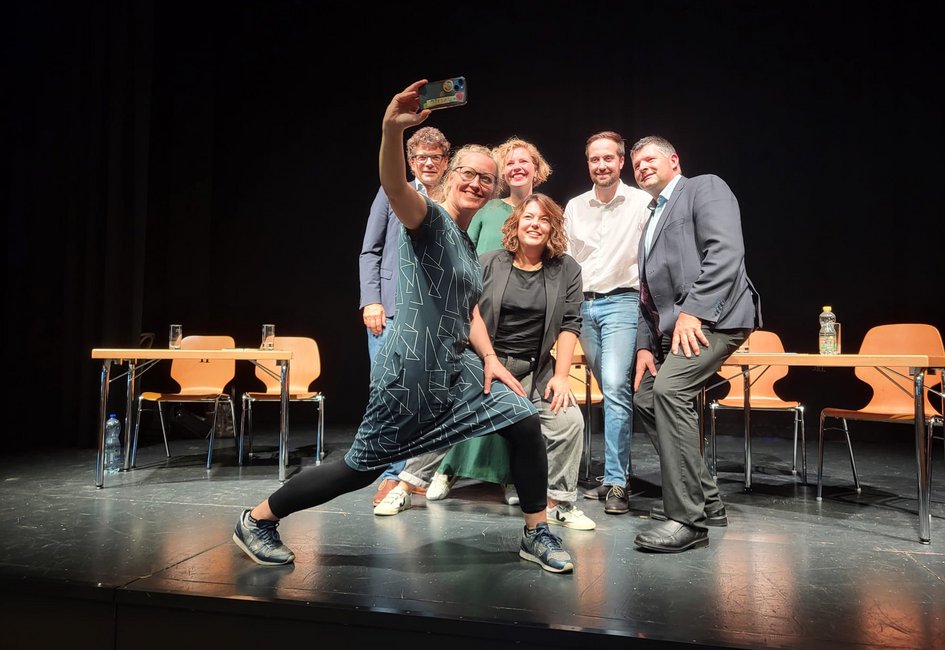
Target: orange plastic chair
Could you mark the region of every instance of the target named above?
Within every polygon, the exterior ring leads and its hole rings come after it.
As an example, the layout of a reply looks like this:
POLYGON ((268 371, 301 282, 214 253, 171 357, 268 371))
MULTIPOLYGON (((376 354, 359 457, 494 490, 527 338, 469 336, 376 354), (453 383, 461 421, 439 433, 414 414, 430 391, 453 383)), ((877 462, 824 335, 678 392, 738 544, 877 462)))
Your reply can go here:
MULTIPOLYGON (((321 392, 311 390, 311 384, 321 375, 320 357, 317 343, 313 338, 307 337, 275 336, 274 342, 275 349, 293 351, 289 374, 289 402, 307 402, 315 404, 318 414, 316 433, 316 466, 320 463, 325 454, 323 449, 324 433, 324 396, 321 392)), ((252 458, 252 407, 255 402, 277 402, 281 401, 280 370, 276 362, 266 361, 258 361, 255 376, 265 384, 265 391, 245 391, 242 396, 242 411, 239 446, 239 458, 242 463, 244 432, 248 433, 249 443, 249 454, 252 458)), ((287 458, 280 436, 279 459, 287 458)))
MULTIPOLYGON (((217 426, 220 403, 229 405, 231 420, 235 423, 235 414, 232 400, 225 387, 235 378, 235 360, 174 359, 171 363, 170 376, 180 387, 179 391, 170 393, 150 392, 142 392, 138 399, 137 414, 132 453, 132 465, 136 454, 143 405, 147 402, 154 403, 159 417, 167 457, 170 457, 167 434, 161 406, 164 402, 193 403, 203 402, 213 404, 213 419, 209 434, 209 440, 206 467, 211 468, 214 436, 217 426)), ((216 350, 235 347, 234 338, 230 336, 202 335, 190 335, 181 339, 181 349, 216 350)))
MULTIPOLYGON (((794 419, 792 473, 797 475, 798 433, 800 433, 802 463, 802 482, 806 484, 807 478, 806 445, 804 419, 804 405, 797 401, 785 400, 779 396, 774 385, 788 374, 789 368, 780 366, 758 366, 749 369, 750 395, 750 406, 752 410, 793 413, 794 419)), ((740 371, 727 378, 729 390, 727 395, 710 403, 711 423, 710 433, 712 460, 710 470, 713 476, 717 478, 716 437, 717 428, 716 415, 717 410, 731 409, 744 410, 744 376, 740 371)), ((784 353, 783 344, 779 336, 772 331, 757 330, 751 333, 746 343, 750 352, 784 353)), ((752 467, 745 467, 746 475, 750 482, 752 467)))
MULTIPOLYGON (((876 368, 872 367, 857 367, 854 375, 870 386, 873 392, 870 402, 860 409, 825 408, 821 411, 819 433, 817 499, 821 501, 824 440, 824 431, 829 430, 842 430, 846 438, 855 488, 858 493, 862 491, 858 479, 847 420, 853 420, 915 424, 915 414, 914 383, 907 367, 876 368), (825 428, 827 417, 841 420, 842 428, 835 427, 825 428)), ((859 350, 859 354, 906 354, 945 355, 941 334, 934 326, 926 324, 890 324, 873 327, 866 334, 859 350)), ((932 408, 927 390, 924 396, 925 424, 934 431, 935 426, 945 429, 943 417, 932 408)), ((927 376, 926 384, 935 384, 927 376)), ((921 473, 917 466, 917 477, 921 473)))

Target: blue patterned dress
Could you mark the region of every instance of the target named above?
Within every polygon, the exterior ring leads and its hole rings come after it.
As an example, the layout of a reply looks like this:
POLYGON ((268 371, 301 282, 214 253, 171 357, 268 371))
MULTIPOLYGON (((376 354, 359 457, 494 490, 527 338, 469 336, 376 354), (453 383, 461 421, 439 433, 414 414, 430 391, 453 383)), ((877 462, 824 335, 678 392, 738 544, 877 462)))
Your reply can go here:
POLYGON ((372 364, 369 405, 345 460, 354 469, 369 470, 499 430, 537 412, 530 400, 516 395, 501 382, 493 381, 489 395, 483 393, 483 366, 480 357, 467 347, 471 316, 482 290, 481 269, 473 243, 444 209, 427 199, 428 211, 416 237, 411 238, 402 226, 399 241, 399 272, 396 311, 387 340, 372 364))

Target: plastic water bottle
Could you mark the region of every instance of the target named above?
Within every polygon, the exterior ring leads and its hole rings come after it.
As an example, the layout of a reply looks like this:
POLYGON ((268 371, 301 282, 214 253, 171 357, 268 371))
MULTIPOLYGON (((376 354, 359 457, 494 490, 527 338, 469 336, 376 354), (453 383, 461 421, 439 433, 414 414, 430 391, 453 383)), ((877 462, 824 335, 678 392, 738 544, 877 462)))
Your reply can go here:
POLYGON ((113 412, 105 423, 105 447, 104 451, 105 459, 105 473, 110 474, 118 473, 122 465, 122 452, 120 439, 121 423, 113 412))
POLYGON ((819 317, 820 324, 819 339, 819 353, 825 355, 831 355, 838 354, 837 341, 836 317, 832 310, 831 306, 823 306, 823 310, 819 317))

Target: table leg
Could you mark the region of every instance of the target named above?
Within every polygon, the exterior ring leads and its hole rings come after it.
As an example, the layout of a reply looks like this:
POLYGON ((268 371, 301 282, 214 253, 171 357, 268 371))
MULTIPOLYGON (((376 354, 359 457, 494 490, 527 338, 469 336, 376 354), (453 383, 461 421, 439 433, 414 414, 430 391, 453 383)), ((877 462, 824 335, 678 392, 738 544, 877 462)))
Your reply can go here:
POLYGON ((104 454, 105 428, 108 393, 110 377, 110 371, 112 360, 104 359, 102 369, 100 383, 100 403, 98 433, 98 444, 95 469, 95 486, 102 489, 104 481, 104 467, 105 463, 104 454))
POLYGON ((287 453, 288 419, 289 413, 288 389, 289 375, 289 360, 278 362, 281 368, 280 375, 280 403, 281 407, 280 418, 279 449, 278 457, 279 469, 279 478, 280 482, 286 481, 287 453))
POLYGON ((930 429, 926 427, 924 408, 924 380, 925 370, 919 368, 914 377, 916 455, 918 490, 919 532, 920 542, 924 544, 930 544, 931 517, 930 508, 930 493, 931 489, 930 478, 930 446, 931 442, 930 429))

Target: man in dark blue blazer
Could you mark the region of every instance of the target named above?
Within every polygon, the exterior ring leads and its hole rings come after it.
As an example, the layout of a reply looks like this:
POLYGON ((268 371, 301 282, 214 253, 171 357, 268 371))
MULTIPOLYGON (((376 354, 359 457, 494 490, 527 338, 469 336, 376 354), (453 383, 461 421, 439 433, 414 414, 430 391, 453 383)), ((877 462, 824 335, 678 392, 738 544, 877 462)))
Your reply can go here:
MULTIPOLYGON (((367 329, 369 357, 372 363, 377 353, 383 346, 395 312, 398 260, 398 239, 402 226, 392 209, 383 188, 379 188, 370 211, 359 258, 360 304, 364 324, 367 329)), ((437 188, 448 166, 450 144, 441 131, 433 127, 424 127, 419 129, 406 141, 406 153, 410 169, 414 176, 413 184, 417 191, 436 199, 437 188)), ((390 489, 398 484, 398 475, 405 463, 401 462, 391 466, 382 476, 373 504, 378 504, 390 489)))
POLYGON ((654 511, 653 518, 666 520, 636 536, 635 545, 656 552, 677 552, 708 545, 708 526, 726 526, 727 518, 716 483, 706 467, 701 451, 698 415, 693 403, 706 381, 720 369, 723 361, 761 324, 760 299, 746 272, 744 245, 737 199, 724 181, 716 175, 682 176, 678 153, 670 142, 658 136, 648 136, 635 143, 630 152, 636 184, 653 197, 639 250, 641 283, 640 324, 638 329, 634 405, 638 423, 654 434, 659 445, 663 507, 654 511))

